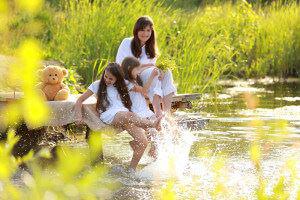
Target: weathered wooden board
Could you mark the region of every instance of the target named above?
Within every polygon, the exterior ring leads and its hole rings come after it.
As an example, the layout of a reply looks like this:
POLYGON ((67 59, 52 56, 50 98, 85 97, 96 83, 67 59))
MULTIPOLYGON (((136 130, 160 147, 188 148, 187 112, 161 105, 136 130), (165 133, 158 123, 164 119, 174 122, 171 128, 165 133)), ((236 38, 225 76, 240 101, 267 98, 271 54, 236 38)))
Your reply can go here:
MULTIPOLYGON (((174 96, 172 102, 172 108, 175 109, 181 108, 185 108, 189 109, 192 108, 191 100, 195 100, 200 97, 200 94, 178 94, 174 96)), ((0 102, 8 102, 20 99, 23 97, 23 93, 21 92, 12 92, 14 91, 8 92, 1 92, 0 90, 0 102)))
POLYGON ((0 90, 0 102, 12 101, 20 99, 23 97, 23 92, 15 92, 17 91, 13 92, 15 91, 7 92, 1 92, 0 90))

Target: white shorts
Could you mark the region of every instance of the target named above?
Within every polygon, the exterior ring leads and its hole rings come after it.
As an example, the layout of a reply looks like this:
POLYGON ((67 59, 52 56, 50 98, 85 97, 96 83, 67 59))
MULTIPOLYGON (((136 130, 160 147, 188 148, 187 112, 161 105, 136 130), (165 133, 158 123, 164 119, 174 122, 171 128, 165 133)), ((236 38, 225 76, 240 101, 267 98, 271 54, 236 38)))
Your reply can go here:
MULTIPOLYGON (((163 80, 160 81, 157 76, 153 79, 152 83, 147 93, 148 93, 148 96, 152 104, 154 95, 159 95, 157 96, 163 97, 173 93, 175 94, 177 90, 173 82, 173 78, 172 73, 170 70, 167 70, 164 75, 163 80)), ((152 68, 148 68, 141 72, 140 77, 144 85, 146 83, 150 76, 152 72, 155 67, 150 67, 152 68)))
POLYGON ((124 107, 125 108, 111 108, 107 110, 106 111, 101 113, 100 116, 101 121, 102 121, 106 124, 111 124, 113 121, 115 117, 115 116, 118 112, 125 111, 129 111, 128 109, 124 107))

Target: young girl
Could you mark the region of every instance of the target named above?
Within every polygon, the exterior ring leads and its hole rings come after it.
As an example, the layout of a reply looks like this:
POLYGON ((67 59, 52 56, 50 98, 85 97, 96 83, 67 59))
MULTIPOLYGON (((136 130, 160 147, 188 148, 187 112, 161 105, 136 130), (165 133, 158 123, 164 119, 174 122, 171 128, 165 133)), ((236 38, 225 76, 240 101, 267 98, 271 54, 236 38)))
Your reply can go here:
MULTIPOLYGON (((120 45, 118 51, 116 58, 116 63, 121 63, 125 57, 132 56, 138 58, 142 65, 139 70, 141 79, 144 85, 146 83, 155 67, 155 65, 157 58, 157 48, 156 43, 155 32, 153 22, 151 18, 147 16, 144 16, 139 18, 135 24, 133 31, 133 38, 125 38, 120 45)), ((153 106, 155 112, 157 116, 162 116, 162 111, 169 112, 171 109, 172 97, 176 92, 176 88, 173 83, 173 78, 170 69, 162 75, 162 80, 159 80, 158 77, 155 77, 147 92, 150 100, 153 106), (162 103, 162 109, 160 108, 162 103)))
POLYGON ((148 144, 147 137, 144 130, 150 127, 158 128, 161 118, 157 119, 153 122, 149 120, 138 117, 135 113, 130 112, 132 104, 124 78, 122 71, 120 70, 120 66, 116 63, 109 63, 105 69, 100 80, 96 81, 89 86, 87 91, 80 96, 76 102, 75 107, 75 112, 79 114, 78 121, 82 121, 82 112, 81 114, 82 103, 89 97, 95 93, 97 97, 96 109, 100 112, 100 118, 103 122, 125 130, 133 137, 136 145, 133 154, 130 164, 131 169, 135 170, 148 144))
MULTIPOLYGON (((139 83, 138 70, 141 64, 140 63, 135 57, 126 57, 123 61, 121 65, 122 71, 123 69, 125 79, 129 81, 130 87, 131 88, 132 88, 129 92, 132 103, 132 112, 137 114, 140 117, 152 120, 155 120, 156 118, 155 114, 150 110, 147 102, 143 94, 147 91, 155 77, 158 76, 158 70, 153 70, 148 80, 144 86, 144 87, 139 86, 138 81, 139 83)), ((148 140, 150 141, 156 136, 157 132, 153 128, 148 130, 148 140)), ((155 158, 157 153, 155 144, 153 143, 150 148, 149 155, 155 158)), ((137 147, 134 141, 131 141, 130 144, 133 149, 137 147)))

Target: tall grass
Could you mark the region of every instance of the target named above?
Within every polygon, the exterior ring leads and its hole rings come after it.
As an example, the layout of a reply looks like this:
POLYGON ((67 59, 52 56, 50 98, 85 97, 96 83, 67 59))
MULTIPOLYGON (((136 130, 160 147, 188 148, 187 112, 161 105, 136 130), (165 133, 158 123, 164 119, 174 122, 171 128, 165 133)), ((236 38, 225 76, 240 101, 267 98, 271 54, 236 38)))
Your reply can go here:
POLYGON ((178 67, 173 72, 180 92, 200 92, 216 86, 217 79, 227 77, 238 77, 242 78, 253 77, 259 77, 267 75, 283 76, 292 70, 299 72, 300 64, 299 58, 300 50, 299 46, 300 42, 299 22, 300 18, 300 6, 294 3, 283 6, 275 3, 263 8, 254 8, 245 1, 238 1, 234 4, 228 3, 209 6, 189 12, 179 9, 174 9, 156 1, 137 0, 133 1, 123 0, 112 1, 102 0, 91 4, 87 1, 80 1, 76 3, 72 1, 65 1, 49 27, 53 38, 47 44, 47 56, 65 62, 67 66, 74 66, 83 79, 85 84, 92 82, 108 61, 114 61, 118 46, 124 37, 131 36, 134 23, 139 16, 147 14, 154 19, 158 37, 158 42, 161 54, 170 55, 175 61, 178 67))
MULTIPOLYGON (((48 56, 57 59, 64 61, 68 65, 76 65, 79 73, 87 83, 91 82, 94 75, 98 70, 94 66, 99 67, 100 72, 107 61, 114 61, 118 47, 124 37, 128 37, 132 35, 132 28, 137 18, 143 14, 148 14, 152 16, 157 23, 157 27, 168 27, 168 23, 175 17, 175 12, 170 14, 168 9, 156 4, 152 1, 119 1, 108 1, 96 1, 92 4, 89 4, 88 1, 81 1, 78 3, 71 1, 65 5, 63 11, 58 14, 56 19, 50 27, 53 39, 49 42, 49 49, 48 56)), ((160 29, 159 34, 165 30, 160 29)))
POLYGON ((287 7, 282 7, 278 8, 274 3, 274 5, 265 9, 265 18, 261 18, 259 21, 259 31, 258 36, 256 39, 257 44, 255 50, 254 57, 254 62, 251 66, 251 71, 255 72, 259 75, 263 75, 267 74, 281 76, 285 76, 291 69, 297 70, 298 74, 300 71, 300 12, 299 6, 294 5, 287 7))
POLYGON ((45 59, 55 59, 64 62, 67 68, 76 70, 82 78, 81 82, 87 85, 97 78, 105 65, 110 61, 114 61, 117 49, 123 38, 131 36, 133 26, 137 18, 142 15, 150 15, 154 20, 157 32, 160 54, 170 56, 175 60, 177 67, 173 72, 175 81, 178 85, 179 92, 200 92, 207 91, 215 87, 218 79, 223 78, 238 78, 261 77, 268 75, 277 76, 297 75, 300 71, 300 5, 290 1, 264 2, 250 4, 245 1, 217 1, 213 4, 191 0, 186 4, 194 5, 193 9, 186 9, 181 0, 171 1, 162 2, 153 0, 118 0, 114 1, 102 0, 95 0, 92 4, 87 1, 54 0, 51 5, 61 5, 54 8, 47 6, 36 15, 34 20, 39 23, 31 23, 33 16, 13 13, 13 17, 8 20, 9 33, 5 36, 1 35, 0 40, 1 53, 11 54, 25 37, 28 37, 27 31, 34 27, 39 27, 40 31, 36 34, 31 32, 29 37, 35 37, 43 41, 45 59), (46 22, 42 26, 40 22, 46 22))

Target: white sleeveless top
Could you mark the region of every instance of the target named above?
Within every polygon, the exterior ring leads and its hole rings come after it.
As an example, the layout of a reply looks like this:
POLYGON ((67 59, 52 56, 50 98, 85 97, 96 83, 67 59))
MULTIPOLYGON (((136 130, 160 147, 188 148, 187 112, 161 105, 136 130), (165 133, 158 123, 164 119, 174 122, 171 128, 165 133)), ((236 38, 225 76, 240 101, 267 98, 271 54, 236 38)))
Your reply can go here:
MULTIPOLYGON (((122 62, 125 57, 136 57, 132 54, 131 47, 131 42, 133 38, 131 37, 132 38, 127 38, 123 39, 123 40, 120 45, 118 50, 116 58, 116 62, 121 65, 122 62)), ((138 58, 141 64, 146 64, 151 63, 155 65, 157 59, 156 57, 152 59, 150 58, 146 55, 145 46, 142 47, 142 52, 140 58, 138 58)))
MULTIPOLYGON (((145 118, 149 118, 153 116, 154 114, 150 109, 144 96, 139 92, 129 91, 130 97, 132 102, 132 106, 131 108, 132 112, 136 114, 140 117, 145 118)), ((128 86, 129 88, 133 88, 134 86, 134 84, 133 83, 129 83, 128 86)))
MULTIPOLYGON (((100 113, 100 118, 103 122, 107 124, 111 124, 116 114, 121 111, 129 111, 123 104, 121 100, 121 98, 115 86, 111 85, 109 86, 107 86, 107 97, 109 104, 105 112, 100 113)), ((100 80, 98 80, 94 82, 87 88, 90 90, 95 94, 97 95, 97 94, 99 87, 100 80)), ((126 81, 127 86, 128 85, 128 81, 126 81)), ((128 90, 132 89, 128 87, 128 90)))

